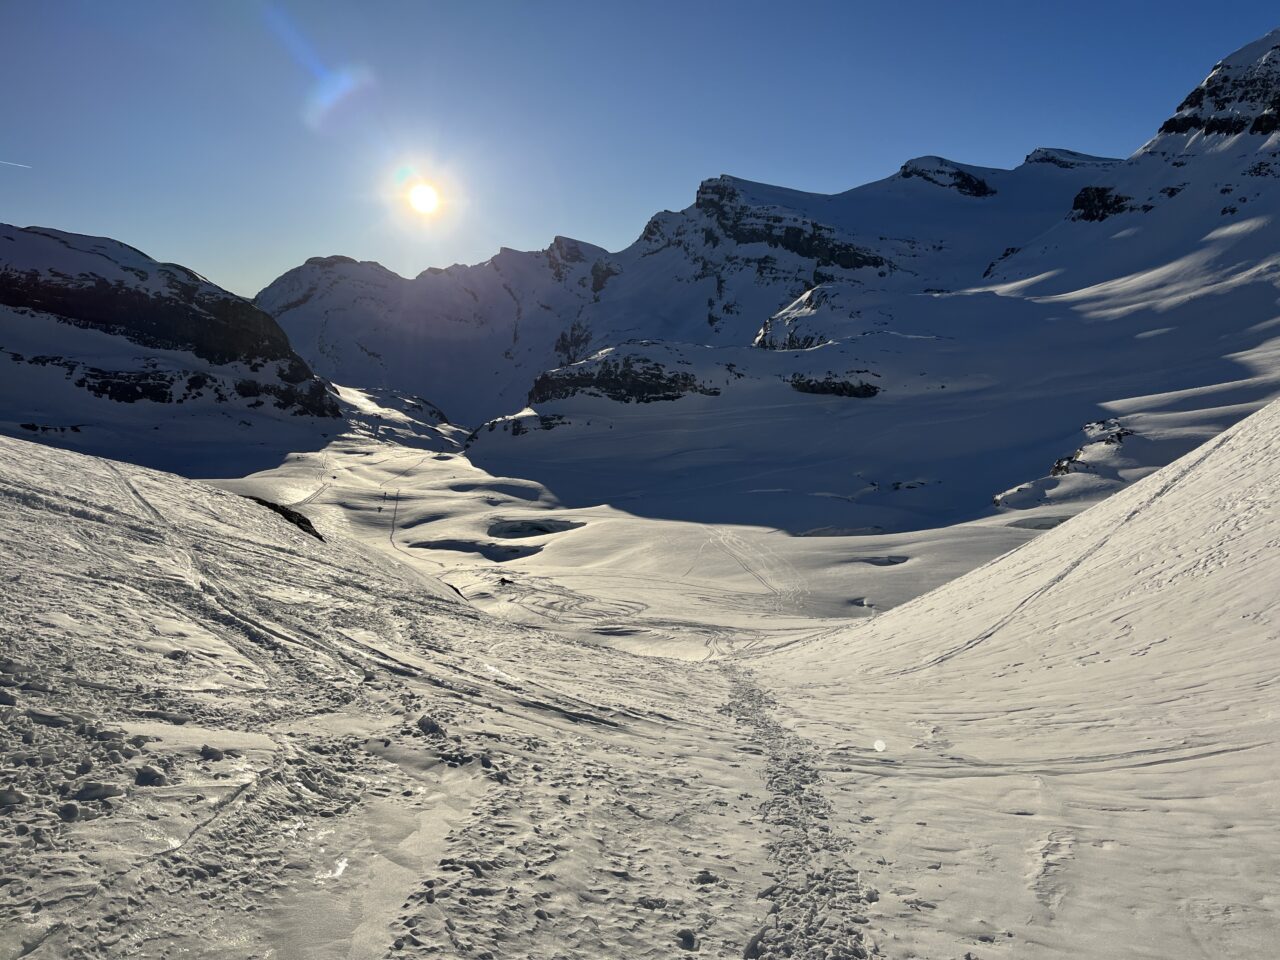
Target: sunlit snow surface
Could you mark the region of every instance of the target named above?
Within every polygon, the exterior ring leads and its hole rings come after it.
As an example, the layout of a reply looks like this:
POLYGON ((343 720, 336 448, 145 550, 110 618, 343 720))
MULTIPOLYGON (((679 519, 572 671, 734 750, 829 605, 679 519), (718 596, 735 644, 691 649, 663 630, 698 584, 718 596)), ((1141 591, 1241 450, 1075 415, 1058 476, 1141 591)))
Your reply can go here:
MULTIPOLYGON (((831 938, 888 956, 1169 956, 1192 942, 1199 955, 1262 956, 1277 933, 1273 897, 1278 787, 1274 602, 1280 409, 1273 405, 1167 468, 1017 550, 911 603, 856 625, 795 621, 786 647, 709 665, 633 655, 479 614, 427 575, 428 565, 392 536, 392 517, 337 508, 318 517, 323 544, 254 502, 177 478, 14 440, 0 440, 0 578, 5 584, 6 742, 53 762, 14 768, 4 821, 6 862, 0 943, 10 956, 128 955, 159 946, 206 956, 380 957, 397 942, 447 955, 669 956, 690 936, 705 956, 793 955, 831 938), (84 800, 66 825, 54 812, 93 783, 119 788, 114 800, 84 800), (165 771, 164 785, 134 784, 142 763, 165 771)), ((731 602, 720 618, 750 632, 759 611, 731 602)))

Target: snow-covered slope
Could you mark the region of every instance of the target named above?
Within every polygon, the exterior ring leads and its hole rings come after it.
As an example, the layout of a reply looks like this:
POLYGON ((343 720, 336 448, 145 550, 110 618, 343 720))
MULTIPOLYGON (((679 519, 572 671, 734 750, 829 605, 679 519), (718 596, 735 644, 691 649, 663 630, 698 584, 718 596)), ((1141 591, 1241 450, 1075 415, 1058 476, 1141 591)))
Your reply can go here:
POLYGON ((993 281, 1015 284, 1019 293, 1066 304, 1100 321, 1121 317, 1145 306, 1163 314, 1200 298, 1224 307, 1223 298, 1250 286, 1275 283, 1280 255, 1274 240, 1275 220, 1280 211, 1280 33, 1278 29, 1219 62, 1204 82, 1184 98, 1173 117, 1127 161, 1099 173, 1075 199, 1070 216, 992 270, 993 281))
POLYGON ((479 428, 469 456, 487 470, 539 479, 568 503, 621 502, 642 515, 768 524, 793 532, 923 529, 1006 510, 1050 507, 1065 515, 1182 454, 1280 393, 1280 335, 1275 324, 1280 260, 1274 225, 1280 212, 1280 138, 1271 121, 1280 92, 1280 31, 1239 51, 1218 67, 1158 136, 1124 163, 1039 150, 1014 172, 987 171, 931 159, 910 162, 897 177, 813 205, 775 188, 741 188, 722 220, 731 225, 793 206, 817 210, 846 237, 884 234, 873 248, 884 264, 811 279, 806 292, 764 321, 754 344, 624 342, 537 378, 526 410, 479 428), (894 224, 901 235, 941 238, 912 245, 886 238, 894 224))
MULTIPOLYGON (((838 890, 815 891, 793 865, 795 847, 772 847, 790 791, 764 778, 760 753, 722 707, 741 689, 716 668, 634 657, 480 616, 432 578, 346 537, 344 523, 317 522, 322 540, 259 503, 169 475, 0 436, 0 752, 0 958, 180 957, 375 960, 389 956, 665 958, 696 948, 703 957, 739 957, 773 911, 798 919, 833 901, 844 908, 875 896, 845 864, 838 890)), ((848 918, 840 921, 846 948, 872 939, 848 918)), ((817 836, 818 821, 804 810, 800 821, 817 836)), ((795 945, 812 945, 800 925, 795 945)))
POLYGON ((568 507, 613 504, 649 518, 755 524, 798 533, 897 532, 929 529, 1008 511, 1039 510, 1060 519, 1162 465, 1240 419, 1280 393, 1280 341, 1273 326, 1280 264, 1272 226, 1280 200, 1274 115, 1277 32, 1226 59, 1153 140, 1125 162, 1039 148, 1014 170, 980 168, 930 156, 908 161, 895 176, 830 197, 721 177, 703 182, 691 208, 655 215, 634 245, 616 254, 561 238, 537 254, 505 250, 486 264, 429 271, 411 280, 342 258, 311 261, 272 284, 256 300, 290 332, 303 356, 338 381, 386 384, 430 396, 460 422, 481 424, 468 450, 472 461, 493 474, 535 479, 568 507))
POLYGON ((0 806, 0 956, 42 958, 197 954, 203 957, 380 958, 391 954, 596 957, 889 957, 1266 956, 1278 933, 1274 900, 1280 761, 1275 682, 1280 406, 1273 405, 1171 466, 1019 550, 915 602, 853 628, 823 628, 769 655, 716 666, 636 657, 559 636, 480 615, 459 602, 389 537, 353 539, 353 513, 318 513, 318 537, 263 505, 172 476, 0 437, 0 577, 9 587, 0 617, 0 719, 6 758, 0 806))
POLYGON ((796 732, 821 746, 831 789, 840 793, 833 830, 851 823, 883 898, 877 908, 894 940, 889 956, 1069 957, 1269 956, 1278 932, 1274 877, 1280 850, 1274 823, 1280 812, 1280 632, 1275 603, 1280 577, 1280 404, 1273 404, 1170 466, 1017 550, 913 602, 852 628, 831 631, 759 660, 753 668, 772 685, 796 732))
POLYGON ((0 432, 198 473, 265 463, 291 447, 312 448, 337 421, 340 407, 322 382, 293 351, 283 331, 270 316, 181 266, 160 263, 117 241, 45 229, 0 227, 0 432))

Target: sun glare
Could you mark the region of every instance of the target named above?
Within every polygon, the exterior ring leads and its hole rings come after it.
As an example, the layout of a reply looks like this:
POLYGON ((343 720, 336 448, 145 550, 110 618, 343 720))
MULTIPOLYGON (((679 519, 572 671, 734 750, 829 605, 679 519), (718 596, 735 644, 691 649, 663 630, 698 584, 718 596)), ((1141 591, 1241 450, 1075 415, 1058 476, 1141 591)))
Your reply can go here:
POLYGON ((429 184, 420 181, 410 188, 407 195, 408 202, 412 209, 421 214, 431 214, 437 210, 440 200, 437 190, 429 184))

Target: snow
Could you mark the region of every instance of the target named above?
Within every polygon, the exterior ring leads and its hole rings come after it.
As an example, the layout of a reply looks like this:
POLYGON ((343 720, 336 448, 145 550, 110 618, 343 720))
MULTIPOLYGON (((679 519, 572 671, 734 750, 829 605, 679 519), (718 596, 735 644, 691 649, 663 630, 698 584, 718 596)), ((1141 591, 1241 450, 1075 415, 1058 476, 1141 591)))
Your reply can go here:
MULTIPOLYGON (((6 675, 26 682, 0 714, 15 745, 24 731, 55 766, 21 768, 5 824, 40 825, 41 844, 4 847, 29 879, 0 902, 9 953, 56 957, 92 947, 126 953, 157 942, 209 956, 381 956, 395 941, 500 955, 665 956, 688 933, 708 956, 811 947, 825 931, 896 957, 997 953, 1033 958, 1090 953, 1164 957, 1192 943, 1204 954, 1262 955, 1274 936, 1273 875, 1277 786, 1274 623, 1280 406, 1271 406, 1155 474, 1010 553, 914 601, 855 625, 796 617, 790 630, 762 630, 737 660, 697 664, 573 641, 581 605, 619 604, 608 575, 583 570, 580 594, 542 605, 543 630, 464 605, 395 541, 394 519, 346 506, 315 510, 323 544, 251 501, 179 478, 14 440, 0 440, 0 578, 11 586, 3 623, 6 675), (69 825, 52 818, 58 778, 121 784, 118 800, 85 802, 69 825), (167 770, 167 786, 133 786, 132 770, 144 761, 167 770), (106 757, 112 737, 142 736, 134 759, 106 757), (421 732, 421 714, 444 726, 445 738, 421 732), (33 724, 28 717, 52 714, 73 725, 33 724), (203 759, 208 743, 229 759, 203 759)), ((722 527, 712 532, 758 589, 710 591, 699 601, 748 637, 780 597, 770 576, 784 567, 722 527)), ((535 504, 538 490, 474 478, 452 488, 535 504)), ((862 559, 868 572, 910 567, 879 555, 862 559)), ((541 536, 571 538, 606 520, 541 536)))
POLYGON ((815 269, 874 291, 883 286, 913 294, 929 286, 951 287, 962 276, 976 277, 1009 246, 1028 241, 1059 218, 1078 189, 1097 171, 1030 162, 1010 171, 974 167, 928 158, 988 180, 997 193, 978 199, 919 178, 892 177, 833 196, 806 193, 723 176, 703 183, 696 204, 681 212, 657 214, 634 245, 616 254, 559 236, 545 251, 523 253, 505 249, 487 263, 401 278, 376 264, 314 260, 284 275, 259 294, 255 302, 277 318, 309 365, 337 382, 389 387, 431 397, 454 418, 473 425, 520 408, 537 373, 628 339, 656 339, 695 344, 749 346, 769 317, 814 285, 815 269), (891 262, 883 271, 825 265, 766 241, 737 242, 719 210, 722 204, 750 227, 818 233, 891 262), (555 349, 558 337, 580 330, 584 345, 571 355, 555 349))
MULTIPOLYGON (((1280 268, 1270 237, 1280 211, 1273 136, 1162 134, 1125 161, 1038 147, 1013 171, 975 166, 932 155, 911 160, 894 176, 835 195, 817 195, 721 175, 700 185, 693 207, 654 216, 634 245, 615 254, 562 238, 535 254, 505 250, 486 264, 427 272, 410 281, 368 264, 305 265, 264 290, 257 302, 280 320, 308 361, 339 382, 385 385, 425 395, 474 431, 466 457, 489 474, 533 481, 567 510, 618 508, 633 516, 685 525, 707 522, 758 529, 746 535, 868 532, 920 536, 1004 517, 1009 530, 1035 529, 1025 510, 1066 517, 1169 462, 1280 395, 1273 318, 1280 268), (630 363, 667 384, 650 403, 628 396, 615 367, 630 363), (1088 439, 1088 425, 1115 419, 1121 443, 1109 446, 1088 439), (849 396, 796 392, 841 383, 849 396)), ((899 602, 910 593, 879 588, 841 598, 858 615, 899 602)), ((558 544, 594 538, 591 528, 558 544)))
POLYGON ((1280 850, 1273 827, 1280 795, 1280 724, 1276 712, 1274 587, 1280 580, 1277 460, 1280 456, 1280 406, 1273 404, 1180 460, 1012 553, 882 616, 760 658, 753 666, 791 704, 792 727, 818 743, 835 745, 843 820, 877 824, 861 832, 860 847, 884 896, 880 905, 895 941, 893 955, 952 956, 974 947, 974 934, 987 930, 1017 957, 1083 954, 1164 957, 1191 950, 1210 955, 1264 956, 1275 936, 1275 892, 1270 881, 1280 850), (862 745, 875 735, 891 744, 883 761, 862 745))
MULTIPOLYGON (((22 303, 0 306, 0 744, 0 956, 386 957, 918 957, 1265 956, 1276 938, 1280 739, 1274 594, 1280 579, 1280 366, 1277 138, 1233 129, 1271 117, 1279 30, 1224 60, 1158 136, 1123 161, 1040 147, 1010 171, 921 156, 887 179, 829 197, 723 176, 703 182, 690 208, 655 215, 633 247, 614 253, 572 239, 408 278, 344 257, 313 258, 258 295, 327 384, 337 416, 306 416, 239 395, 236 382, 293 375, 248 353, 217 362, 22 303), (127 403, 90 393, 82 380, 167 377, 177 392, 127 403)), ((0 280, 94 289, 200 305, 231 297, 192 273, 105 238, 5 227, 0 280)))

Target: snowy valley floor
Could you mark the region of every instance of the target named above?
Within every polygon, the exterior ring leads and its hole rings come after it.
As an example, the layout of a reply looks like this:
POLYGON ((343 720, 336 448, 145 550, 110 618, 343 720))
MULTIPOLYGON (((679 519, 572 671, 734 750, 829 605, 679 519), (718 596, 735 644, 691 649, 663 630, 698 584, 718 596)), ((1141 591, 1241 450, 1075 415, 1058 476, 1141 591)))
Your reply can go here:
POLYGON ((639 521, 606 509, 566 516, 534 486, 467 475, 456 457, 414 451, 411 463, 378 463, 374 447, 315 455, 230 487, 305 510, 325 540, 241 495, 142 469, 0 438, 0 738, 0 957, 477 958, 730 957, 1266 957, 1280 931, 1274 876, 1280 864, 1280 724, 1276 622, 1280 407, 1272 406, 1160 472, 1031 541, 1029 528, 981 523, 951 544, 945 534, 805 541, 742 530, 639 521))

